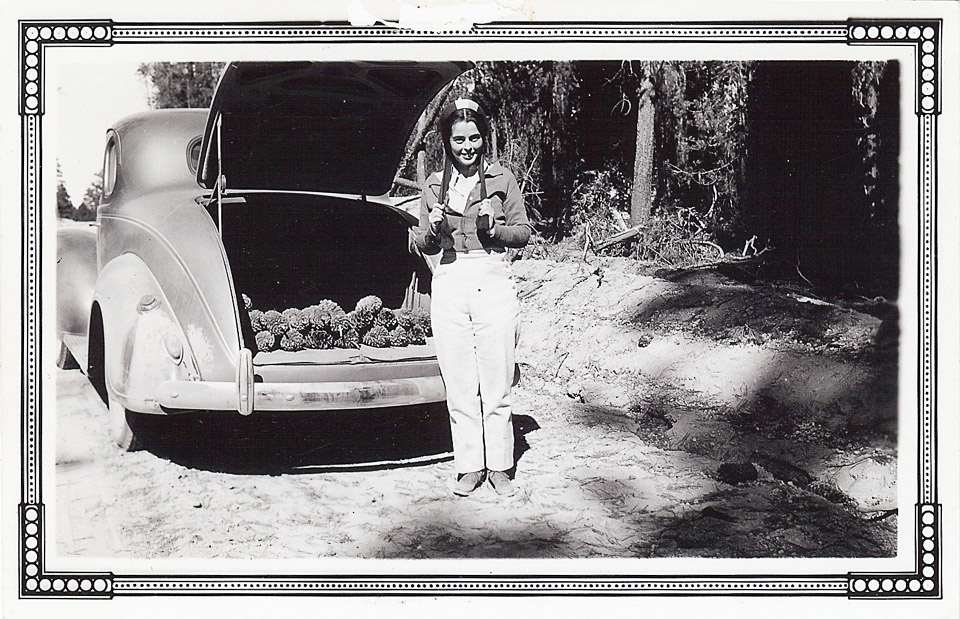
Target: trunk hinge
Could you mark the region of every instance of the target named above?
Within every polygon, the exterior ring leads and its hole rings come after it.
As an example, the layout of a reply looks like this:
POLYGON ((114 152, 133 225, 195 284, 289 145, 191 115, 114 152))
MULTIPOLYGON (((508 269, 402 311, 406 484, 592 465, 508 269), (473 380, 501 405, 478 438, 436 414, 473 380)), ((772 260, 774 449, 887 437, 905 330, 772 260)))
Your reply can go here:
POLYGON ((222 197, 226 191, 226 178, 222 171, 222 162, 223 158, 221 137, 222 123, 222 115, 218 115, 217 120, 217 130, 216 128, 217 145, 218 177, 214 189, 217 201, 218 225, 218 230, 222 239, 223 234, 222 229, 222 197))

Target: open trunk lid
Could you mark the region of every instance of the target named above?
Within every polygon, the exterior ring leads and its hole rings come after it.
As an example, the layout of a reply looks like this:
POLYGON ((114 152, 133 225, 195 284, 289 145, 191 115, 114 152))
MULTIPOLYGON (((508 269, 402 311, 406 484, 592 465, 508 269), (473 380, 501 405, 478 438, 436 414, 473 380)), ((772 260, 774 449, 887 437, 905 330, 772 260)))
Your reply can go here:
POLYGON ((302 191, 362 195, 383 195, 389 191, 409 135, 422 110, 444 85, 472 65, 465 62, 297 62, 233 62, 225 71, 216 90, 205 130, 197 178, 201 185, 212 189, 222 173, 227 188, 242 190, 302 191))

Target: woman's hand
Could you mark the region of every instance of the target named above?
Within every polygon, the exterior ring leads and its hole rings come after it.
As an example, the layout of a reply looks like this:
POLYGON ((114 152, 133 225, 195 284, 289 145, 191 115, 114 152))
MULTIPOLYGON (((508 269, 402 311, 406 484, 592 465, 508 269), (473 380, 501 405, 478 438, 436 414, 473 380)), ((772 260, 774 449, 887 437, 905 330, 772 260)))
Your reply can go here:
POLYGON ((435 203, 429 213, 429 223, 431 232, 435 235, 439 232, 440 224, 444 218, 443 205, 439 203, 435 203))
POLYGON ((478 219, 487 215, 489 224, 487 229, 491 235, 496 224, 495 219, 495 214, 491 200, 488 198, 478 202, 478 219))

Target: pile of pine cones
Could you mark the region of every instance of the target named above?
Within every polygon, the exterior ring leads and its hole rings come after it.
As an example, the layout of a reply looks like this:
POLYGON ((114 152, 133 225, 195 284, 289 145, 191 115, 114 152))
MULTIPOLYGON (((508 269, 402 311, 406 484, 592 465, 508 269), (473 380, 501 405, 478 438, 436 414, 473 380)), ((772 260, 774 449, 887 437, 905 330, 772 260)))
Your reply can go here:
POLYGON ((245 293, 242 298, 256 337, 256 344, 259 351, 270 351, 280 349, 293 352, 308 349, 359 348, 360 344, 381 348, 423 344, 431 333, 429 311, 424 309, 391 309, 384 307, 381 299, 372 295, 360 299, 352 311, 346 312, 335 302, 326 300, 302 309, 290 308, 281 312, 273 309, 265 311, 254 309, 251 299, 245 293))

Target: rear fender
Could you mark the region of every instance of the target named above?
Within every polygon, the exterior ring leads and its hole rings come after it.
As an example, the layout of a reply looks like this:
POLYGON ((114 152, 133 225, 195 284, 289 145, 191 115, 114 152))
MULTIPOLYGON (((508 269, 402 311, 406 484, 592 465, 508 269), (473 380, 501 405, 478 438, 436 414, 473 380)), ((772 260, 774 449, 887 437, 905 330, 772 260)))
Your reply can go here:
POLYGON ((66 343, 74 355, 81 363, 85 363, 85 346, 80 346, 79 342, 85 342, 88 334, 88 323, 97 277, 97 231, 95 225, 85 224, 62 224, 57 233, 57 259, 56 266, 57 304, 57 337, 66 343))
POLYGON ((166 297, 145 263, 134 254, 123 254, 106 265, 102 271, 94 293, 94 300, 99 305, 103 323, 103 376, 108 393, 128 409, 139 412, 162 413, 156 398, 159 384, 169 380, 200 380, 200 375, 196 357, 166 297))

